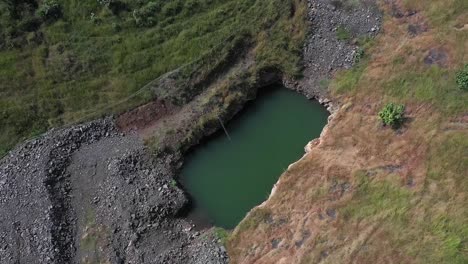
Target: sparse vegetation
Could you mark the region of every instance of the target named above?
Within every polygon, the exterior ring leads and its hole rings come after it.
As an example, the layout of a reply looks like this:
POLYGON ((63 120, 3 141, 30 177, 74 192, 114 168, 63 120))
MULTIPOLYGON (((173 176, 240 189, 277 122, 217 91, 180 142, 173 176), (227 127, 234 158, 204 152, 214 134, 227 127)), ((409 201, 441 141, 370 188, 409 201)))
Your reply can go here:
POLYGON ((330 83, 330 80, 328 79, 323 79, 321 80, 320 80, 319 84, 321 88, 326 89, 327 89, 330 83))
POLYGON ((354 58, 354 63, 358 63, 360 62, 363 57, 364 59, 365 51, 363 48, 358 48, 355 53, 354 58))
POLYGON ((401 125, 404 119, 404 114, 405 106, 400 104, 391 103, 387 103, 383 108, 378 114, 379 118, 383 123, 383 124, 388 126, 397 127, 401 125))
POLYGON ((359 220, 363 220, 369 217, 374 216, 387 218, 390 222, 400 221, 404 223, 408 218, 406 206, 410 203, 410 191, 400 188, 397 182, 393 182, 390 180, 372 182, 372 179, 361 172, 356 175, 357 180, 357 186, 353 201, 344 207, 341 211, 346 218, 351 217, 359 220))
POLYGON ((229 231, 226 230, 226 229, 218 227, 215 227, 214 229, 214 233, 215 235, 220 241, 223 245, 225 245, 229 239, 230 235, 229 231))
POLYGON ((177 185, 177 183, 173 178, 170 183, 172 187, 176 187, 177 185))
POLYGON ((239 232, 255 228, 262 223, 267 222, 271 217, 271 211, 267 209, 259 208, 254 208, 250 213, 250 217, 247 218, 242 221, 238 226, 238 230, 239 232))
POLYGON ((344 41, 349 40, 351 38, 351 34, 349 30, 348 30, 343 26, 341 25, 337 27, 336 34, 338 39, 344 41))
POLYGON ((364 60, 360 60, 360 62, 349 70, 340 72, 337 77, 331 81, 331 87, 338 93, 343 93, 353 91, 357 88, 356 84, 359 82, 366 67, 367 62, 364 60))

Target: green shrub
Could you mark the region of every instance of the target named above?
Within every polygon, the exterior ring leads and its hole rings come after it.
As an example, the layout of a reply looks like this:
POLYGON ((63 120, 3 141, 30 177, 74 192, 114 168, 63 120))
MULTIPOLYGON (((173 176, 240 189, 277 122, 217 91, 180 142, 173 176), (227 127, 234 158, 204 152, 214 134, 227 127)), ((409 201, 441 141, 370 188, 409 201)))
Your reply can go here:
POLYGON ((382 120, 383 124, 386 125, 391 126, 395 128, 401 125, 404 119, 404 114, 405 106, 400 104, 388 103, 378 114, 380 120, 382 120))
POLYGON ((44 0, 40 6, 37 11, 37 14, 45 20, 55 20, 61 17, 62 15, 62 10, 60 4, 55 0, 44 0))
POLYGON ((466 91, 468 90, 468 64, 465 64, 464 68, 458 72, 457 71, 456 77, 456 81, 458 85, 459 88, 466 91))
POLYGON ((364 59, 365 52, 363 48, 358 48, 356 51, 355 55, 354 56, 354 63, 358 63, 360 62, 363 57, 364 59))

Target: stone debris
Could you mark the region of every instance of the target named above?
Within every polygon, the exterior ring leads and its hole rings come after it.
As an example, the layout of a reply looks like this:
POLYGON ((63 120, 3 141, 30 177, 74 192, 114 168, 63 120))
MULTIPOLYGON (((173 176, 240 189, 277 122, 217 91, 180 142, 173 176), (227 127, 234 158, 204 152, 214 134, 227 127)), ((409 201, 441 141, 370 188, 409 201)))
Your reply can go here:
POLYGON ((303 78, 297 81, 289 80, 285 80, 284 85, 289 88, 296 90, 302 93, 310 99, 314 98, 319 100, 326 106, 331 106, 331 102, 327 98, 327 89, 329 81, 337 70, 342 69, 349 69, 359 60, 359 56, 362 56, 357 40, 369 37, 373 37, 379 32, 382 21, 382 14, 373 1, 360 1, 360 3, 352 5, 351 1, 327 0, 308 0, 308 20, 310 24, 310 31, 305 43, 303 51, 304 61, 303 59, 304 67, 303 78), (337 32, 339 28, 345 30, 349 35, 347 39, 339 39, 337 32))
POLYGON ((112 117, 62 129, 54 129, 36 139, 28 141, 14 149, 0 161, 0 263, 80 263, 84 261, 118 263, 228 263, 227 254, 219 244, 197 235, 192 229, 184 230, 190 223, 177 217, 188 203, 184 192, 171 184, 179 157, 173 154, 165 154, 157 159, 152 158, 139 137, 118 133, 112 117))

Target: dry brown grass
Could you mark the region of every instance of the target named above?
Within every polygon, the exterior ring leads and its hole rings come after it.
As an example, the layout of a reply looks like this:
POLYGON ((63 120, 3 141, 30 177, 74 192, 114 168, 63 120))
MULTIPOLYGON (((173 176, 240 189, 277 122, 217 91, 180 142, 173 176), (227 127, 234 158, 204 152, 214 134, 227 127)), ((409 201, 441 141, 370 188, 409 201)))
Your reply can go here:
MULTIPOLYGON (((463 263, 468 260, 468 211, 465 205, 468 204, 468 181, 465 177, 468 171, 468 145, 466 120, 468 96, 457 90, 450 79, 455 71, 467 60, 467 37, 461 35, 454 26, 467 18, 467 14, 454 10, 461 1, 422 1, 397 2, 403 13, 408 7, 420 11, 415 18, 386 16, 384 32, 377 40, 371 51, 371 56, 358 82, 352 87, 339 87, 341 78, 347 78, 346 74, 338 75, 333 96, 343 104, 315 147, 281 176, 275 192, 260 208, 269 212, 270 221, 260 221, 251 228, 236 228, 228 245, 232 263, 463 263), (388 101, 405 102, 408 121, 397 131, 382 127, 375 114, 388 101), (448 59, 444 65, 431 67, 424 63, 424 58, 433 47, 447 51, 448 59), (407 31, 408 23, 427 23, 428 31, 411 37, 407 31), (408 83, 401 88, 391 81, 403 79, 408 83), (444 12, 451 12, 442 23, 439 18, 444 12), (444 4, 445 10, 440 11, 433 8, 444 4), (413 78, 409 73, 424 76, 424 78, 413 78), (276 248, 271 242, 276 239, 280 241, 276 248)), ((243 223, 252 219, 250 214, 243 223)), ((387 14, 390 7, 385 6, 387 14)))

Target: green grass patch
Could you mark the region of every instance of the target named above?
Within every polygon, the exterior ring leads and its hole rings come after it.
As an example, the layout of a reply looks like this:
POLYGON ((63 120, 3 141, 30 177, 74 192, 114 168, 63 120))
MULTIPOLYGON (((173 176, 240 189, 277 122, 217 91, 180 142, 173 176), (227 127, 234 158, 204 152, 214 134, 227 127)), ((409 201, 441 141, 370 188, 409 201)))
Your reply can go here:
POLYGON ((468 213, 466 209, 467 199, 465 194, 468 189, 468 180, 465 176, 468 169, 468 140, 464 132, 453 132, 440 136, 432 141, 430 152, 427 162, 428 166, 427 180, 422 191, 416 191, 402 185, 398 175, 389 174, 384 180, 371 179, 362 172, 357 174, 357 186, 351 202, 339 210, 344 217, 345 221, 353 221, 369 223, 379 223, 379 228, 393 247, 419 260, 423 263, 467 263, 468 259, 468 213))
MULTIPOLYGON (((430 154, 428 161, 428 178, 433 181, 443 182, 449 178, 455 181, 452 187, 452 190, 447 190, 446 197, 439 197, 440 199, 447 200, 454 194, 453 191, 464 192, 468 189, 468 179, 465 174, 468 170, 468 138, 462 130, 458 132, 449 134, 441 140, 436 140, 432 142, 430 154)), ((443 191, 438 193, 442 195, 443 191)))
POLYGON ((443 135, 431 142, 430 154, 428 160, 428 179, 424 190, 422 202, 419 207, 425 208, 427 216, 419 223, 422 227, 425 236, 429 238, 419 245, 421 252, 427 252, 426 260, 438 263, 468 263, 468 224, 466 220, 468 217, 468 210, 466 210, 466 205, 468 201, 465 195, 468 189, 468 180, 465 175, 468 170, 468 139, 463 131, 459 131, 443 135))
POLYGON ((363 73, 367 66, 367 60, 362 58, 359 63, 353 67, 351 69, 339 72, 336 76, 331 82, 331 89, 339 94, 341 94, 354 91, 358 88, 358 84, 361 79, 363 73))
POLYGON ((383 83, 384 92, 393 97, 409 100, 416 100, 422 102, 428 102, 439 108, 443 112, 453 114, 460 113, 466 111, 468 107, 466 103, 468 99, 468 95, 463 91, 457 87, 455 80, 455 72, 435 66, 433 66, 418 72, 419 71, 405 71, 403 70, 397 74, 386 79, 383 83))
POLYGON ((217 238, 218 238, 221 243, 221 244, 226 245, 226 244, 228 241, 230 236, 230 232, 223 228, 217 227, 214 228, 214 233, 217 238))
POLYGON ((249 229, 254 229, 260 225, 260 224, 268 221, 271 217, 271 213, 269 209, 259 208, 255 208, 249 215, 249 216, 242 221, 238 226, 237 228, 238 232, 242 232, 249 229))
POLYGON ((369 61, 368 51, 372 48, 375 42, 372 38, 368 37, 361 37, 357 39, 357 43, 359 47, 356 52, 354 57, 355 65, 351 69, 339 71, 335 77, 330 81, 329 86, 332 91, 341 94, 349 92, 354 92, 358 87, 358 85, 367 66, 369 61))
POLYGON ((396 221, 403 222, 407 221, 408 206, 410 203, 410 192, 394 182, 397 175, 390 175, 392 180, 374 181, 363 173, 357 174, 358 182, 353 199, 348 205, 339 211, 348 219, 353 219, 362 220, 371 218, 375 220, 380 219, 385 219, 394 222, 396 221))
POLYGON ((230 63, 222 60, 232 58, 226 55, 233 50, 223 47, 246 49, 233 44, 242 41, 251 48, 255 48, 255 61, 258 69, 273 67, 289 75, 300 73, 300 58, 302 43, 306 29, 305 19, 306 5, 304 1, 294 0, 283 1, 277 0, 216 0, 164 1, 160 0, 134 1, 127 0, 115 1, 119 5, 102 4, 94 0, 74 0, 60 2, 62 17, 55 21, 42 21, 36 12, 39 7, 20 0, 0 3, 0 126, 0 155, 20 141, 51 127, 87 120, 106 114, 125 110, 147 101, 154 95, 149 91, 134 97, 130 100, 125 100, 151 81, 168 72, 183 67, 180 78, 202 79, 222 63, 230 63), (39 19, 35 27, 27 29, 19 26, 32 17, 39 19))

